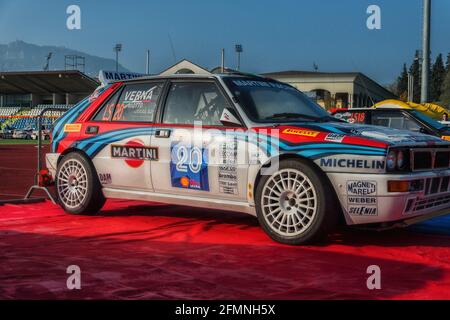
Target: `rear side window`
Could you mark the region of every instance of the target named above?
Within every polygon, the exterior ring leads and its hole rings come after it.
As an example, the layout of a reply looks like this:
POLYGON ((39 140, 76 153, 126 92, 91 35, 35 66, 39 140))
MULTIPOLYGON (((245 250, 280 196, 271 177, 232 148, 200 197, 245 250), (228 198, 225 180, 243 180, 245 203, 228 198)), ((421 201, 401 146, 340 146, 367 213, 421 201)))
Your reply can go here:
POLYGON ((93 120, 96 121, 111 121, 117 101, 119 97, 122 90, 119 88, 103 105, 94 117, 93 120))
POLYGON ((124 89, 120 92, 120 90, 103 106, 99 113, 95 116, 94 120, 103 121, 108 121, 143 122, 153 122, 159 97, 160 97, 164 82, 154 82, 152 83, 143 83, 126 85, 124 89))

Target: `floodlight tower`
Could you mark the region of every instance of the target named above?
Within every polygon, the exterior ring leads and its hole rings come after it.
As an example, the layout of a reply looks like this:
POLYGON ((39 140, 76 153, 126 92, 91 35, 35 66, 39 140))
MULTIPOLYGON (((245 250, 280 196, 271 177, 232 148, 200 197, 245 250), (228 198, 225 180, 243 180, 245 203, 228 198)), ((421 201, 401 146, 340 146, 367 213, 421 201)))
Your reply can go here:
POLYGON ((237 71, 240 71, 240 67, 241 61, 240 62, 241 53, 243 52, 243 48, 241 44, 236 44, 235 46, 235 50, 237 54, 237 71))
POLYGON ((122 44, 116 44, 114 48, 112 49, 115 51, 116 55, 116 72, 118 72, 119 66, 119 52, 123 51, 122 50, 122 44))
POLYGON ((149 75, 150 75, 150 50, 147 50, 146 53, 146 74, 149 75))
POLYGON ((46 62, 43 68, 44 71, 48 71, 49 69, 50 61, 52 57, 53 53, 51 52, 50 51, 46 57, 46 62))
POLYGON ((423 47, 422 52, 423 56, 422 65, 422 74, 421 97, 421 103, 425 103, 428 102, 428 92, 429 80, 430 58, 430 36, 431 4, 431 0, 423 0, 423 36, 422 43, 423 47))

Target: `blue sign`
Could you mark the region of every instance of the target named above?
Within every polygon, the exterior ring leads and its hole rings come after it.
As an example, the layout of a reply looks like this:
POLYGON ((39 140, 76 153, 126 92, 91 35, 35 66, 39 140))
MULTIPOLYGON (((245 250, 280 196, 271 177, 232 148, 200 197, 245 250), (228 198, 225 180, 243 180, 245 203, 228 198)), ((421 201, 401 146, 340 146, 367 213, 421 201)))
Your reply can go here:
POLYGON ((171 160, 170 167, 172 187, 178 188, 199 190, 204 191, 209 191, 208 167, 207 150, 196 146, 185 145, 178 143, 172 143, 171 148, 171 160))

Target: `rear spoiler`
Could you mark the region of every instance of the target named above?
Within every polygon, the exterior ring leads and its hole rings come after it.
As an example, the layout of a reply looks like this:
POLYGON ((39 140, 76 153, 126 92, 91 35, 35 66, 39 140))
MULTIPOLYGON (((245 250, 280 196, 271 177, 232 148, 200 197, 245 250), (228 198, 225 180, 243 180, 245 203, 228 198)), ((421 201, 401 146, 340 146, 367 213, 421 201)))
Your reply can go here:
POLYGON ((144 74, 129 72, 121 72, 109 71, 101 70, 100 69, 98 78, 101 84, 99 88, 97 88, 97 90, 100 88, 104 87, 115 82, 121 81, 138 78, 145 76, 144 74))

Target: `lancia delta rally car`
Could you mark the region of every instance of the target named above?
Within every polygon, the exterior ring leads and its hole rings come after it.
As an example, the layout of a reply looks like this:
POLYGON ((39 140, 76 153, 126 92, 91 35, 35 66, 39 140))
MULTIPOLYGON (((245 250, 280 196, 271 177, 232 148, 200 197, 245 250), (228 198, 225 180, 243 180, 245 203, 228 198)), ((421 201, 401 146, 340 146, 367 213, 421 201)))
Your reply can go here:
POLYGON ((276 241, 291 244, 303 244, 317 241, 329 233, 340 220, 349 225, 362 225, 383 227, 400 226, 449 212, 450 204, 450 143, 433 136, 381 127, 345 123, 334 118, 296 89, 286 84, 260 77, 228 74, 208 76, 186 75, 143 78, 110 84, 77 105, 57 121, 52 134, 52 152, 46 155, 47 167, 55 181, 58 198, 63 210, 73 214, 94 214, 102 208, 106 198, 143 200, 248 213, 256 216, 265 232, 276 241))

